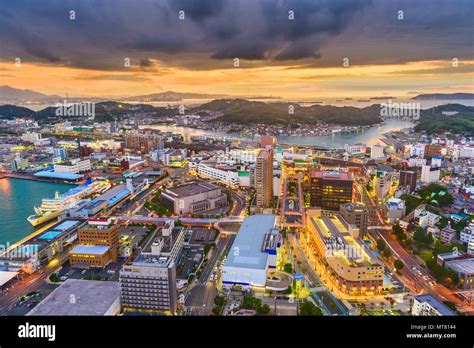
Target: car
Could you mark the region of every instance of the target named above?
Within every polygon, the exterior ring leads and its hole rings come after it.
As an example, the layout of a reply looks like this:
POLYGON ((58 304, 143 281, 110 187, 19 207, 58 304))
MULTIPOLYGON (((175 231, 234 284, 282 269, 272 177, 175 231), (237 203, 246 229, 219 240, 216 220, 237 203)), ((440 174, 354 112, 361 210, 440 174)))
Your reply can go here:
POLYGON ((68 277, 67 276, 63 276, 59 278, 61 279, 59 280, 64 281, 68 279, 68 277))
POLYGON ((82 272, 81 270, 81 274, 84 275, 87 271, 85 268, 82 272))

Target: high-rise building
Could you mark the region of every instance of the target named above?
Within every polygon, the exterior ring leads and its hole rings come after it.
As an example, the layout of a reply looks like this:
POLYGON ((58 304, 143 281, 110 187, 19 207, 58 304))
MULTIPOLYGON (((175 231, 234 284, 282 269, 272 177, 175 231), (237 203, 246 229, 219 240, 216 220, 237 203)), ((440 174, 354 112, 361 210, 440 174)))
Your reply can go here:
POLYGON ((120 272, 120 279, 123 311, 125 311, 172 314, 176 312, 177 304, 176 273, 175 264, 171 256, 161 256, 142 253, 130 264, 124 264, 120 272))
POLYGON ((417 173, 413 171, 400 171, 400 173, 399 186, 404 187, 409 187, 410 192, 414 192, 416 188, 417 173))
POLYGON ((359 228, 359 237, 362 238, 366 235, 367 231, 368 223, 368 218, 369 214, 368 210, 365 205, 357 203, 345 203, 340 205, 340 214, 348 224, 354 225, 359 228))
POLYGON ((387 172, 381 171, 377 171, 375 177, 375 190, 376 196, 379 201, 381 201, 388 195, 390 191, 391 181, 391 177, 387 172))
POLYGON ((341 204, 352 202, 353 188, 353 180, 350 172, 346 172, 314 171, 311 175, 310 182, 311 180, 310 191, 310 202, 311 206, 331 210, 339 210, 341 204))
POLYGON ((95 219, 89 219, 87 224, 78 229, 78 245, 70 251, 70 265, 76 265, 81 264, 81 265, 93 267, 105 267, 108 263, 117 261, 119 244, 119 231, 118 226, 112 223, 110 218, 108 219, 97 218, 95 219))
POLYGON ((162 150, 164 147, 163 136, 160 134, 151 130, 134 130, 125 132, 125 147, 143 153, 148 153, 155 150, 162 150))
POLYGON ((270 204, 273 192, 273 155, 271 151, 266 150, 262 150, 257 158, 255 172, 256 198, 256 205, 262 208, 266 208, 270 206, 270 204))

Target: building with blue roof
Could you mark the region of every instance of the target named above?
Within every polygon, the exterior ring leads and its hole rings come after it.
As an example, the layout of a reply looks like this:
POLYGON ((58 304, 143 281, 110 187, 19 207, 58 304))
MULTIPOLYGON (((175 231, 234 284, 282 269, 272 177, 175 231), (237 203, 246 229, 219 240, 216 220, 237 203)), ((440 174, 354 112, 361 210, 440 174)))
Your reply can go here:
POLYGON ((235 239, 223 267, 222 276, 222 281, 223 287, 230 287, 237 285, 244 287, 254 287, 261 288, 265 287, 267 280, 267 272, 271 269, 275 269, 278 260, 280 256, 281 236, 279 232, 275 227, 276 219, 276 215, 268 215, 260 214, 247 217, 243 222, 235 239))
POLYGON ((435 298, 432 294, 424 294, 422 295, 414 296, 412 310, 411 314, 415 316, 454 316, 458 315, 455 312, 435 298))
POLYGON ((81 174, 66 173, 49 171, 41 171, 36 173, 35 172, 34 176, 42 178, 53 179, 60 180, 75 181, 79 180, 83 178, 83 175, 81 174))

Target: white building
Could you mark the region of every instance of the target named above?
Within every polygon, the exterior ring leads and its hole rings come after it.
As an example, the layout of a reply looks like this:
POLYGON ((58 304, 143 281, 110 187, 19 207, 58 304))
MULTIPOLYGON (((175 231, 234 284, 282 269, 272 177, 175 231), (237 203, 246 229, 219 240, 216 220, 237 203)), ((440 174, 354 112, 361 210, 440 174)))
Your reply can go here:
POLYGON ((387 219, 391 222, 389 223, 395 223, 402 219, 405 215, 406 207, 405 208, 405 203, 403 200, 396 198, 389 198, 385 204, 386 211, 387 215, 387 219))
POLYGON ((388 195, 390 191, 391 181, 391 176, 385 172, 381 172, 376 174, 375 181, 375 188, 376 196, 379 201, 381 201, 388 195))
POLYGON ((468 244, 474 241, 474 223, 471 223, 471 224, 467 226, 461 231, 460 236, 460 241, 466 244, 468 244))
POLYGON ((468 243, 467 253, 471 255, 474 255, 474 239, 472 240, 468 243))
POLYGON ((424 158, 413 157, 408 160, 408 163, 409 167, 421 167, 427 163, 427 160, 424 158))
POLYGON ((415 316, 454 316, 457 314, 448 307, 436 299, 433 295, 429 294, 419 295, 413 298, 413 304, 411 314, 415 316))
POLYGON ((33 143, 36 146, 44 146, 52 144, 49 138, 45 138, 43 139, 41 134, 40 133, 27 131, 26 133, 23 133, 21 137, 22 141, 33 143))
POLYGON ((467 147, 465 146, 460 148, 459 156, 462 157, 470 158, 474 158, 474 147, 467 147))
POLYGON ((54 167, 54 172, 65 173, 69 173, 74 174, 86 172, 91 170, 92 168, 90 159, 86 159, 82 160, 78 159, 74 159, 69 162, 67 162, 59 164, 55 164, 54 167))
POLYGON ((358 143, 354 144, 345 144, 344 146, 344 150, 350 154, 365 154, 366 152, 367 147, 366 144, 358 143))
POLYGON ((422 168, 421 177, 421 181, 424 183, 430 183, 439 181, 440 175, 440 168, 438 167, 433 167, 430 165, 423 165, 422 168))
POLYGON ((377 144, 371 147, 371 159, 375 159, 384 158, 384 147, 378 144, 377 144))
POLYGON ((216 168, 204 163, 199 163, 197 166, 197 172, 199 176, 207 179, 216 180, 228 186, 234 187, 238 187, 240 184, 239 176, 237 171, 224 170, 216 168))
POLYGON ((228 158, 235 163, 240 163, 238 164, 247 163, 255 163, 258 155, 260 151, 260 149, 231 149, 228 153, 228 158))
MULTIPOLYGON (((175 262, 177 262, 179 255, 180 255, 184 245, 185 228, 175 228, 175 220, 168 220, 158 233, 154 241, 151 246, 151 251, 149 254, 160 256, 170 257, 175 262)), ((148 252, 144 251, 141 253, 145 254, 148 252)))
POLYGON ((415 221, 418 225, 419 226, 423 228, 427 228, 428 226, 433 227, 439 222, 440 218, 440 216, 436 214, 430 212, 422 208, 418 208, 420 209, 415 209, 414 213, 414 217, 415 221))
POLYGON ((267 272, 271 269, 275 269, 279 255, 279 251, 281 243, 281 236, 277 228, 275 228, 276 220, 276 215, 265 215, 261 214, 247 217, 243 222, 235 239, 223 267, 222 276, 222 287, 229 288, 233 286, 264 288, 267 281, 267 272))
POLYGON ((441 167, 442 163, 442 157, 440 156, 433 156, 431 160, 431 166, 435 168, 437 168, 441 167))
POLYGON ((417 145, 413 145, 409 146, 409 148, 410 156, 414 156, 422 158, 424 157, 425 144, 415 144, 417 145))

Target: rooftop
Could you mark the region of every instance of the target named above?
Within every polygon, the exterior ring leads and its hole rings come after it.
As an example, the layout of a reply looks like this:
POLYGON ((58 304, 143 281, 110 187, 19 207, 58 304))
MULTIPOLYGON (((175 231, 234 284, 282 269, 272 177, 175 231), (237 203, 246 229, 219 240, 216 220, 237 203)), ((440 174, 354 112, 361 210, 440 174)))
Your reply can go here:
POLYGON ((104 315, 114 303, 120 295, 120 283, 109 281, 99 281, 72 279, 68 279, 62 285, 57 288, 40 303, 27 314, 35 316, 52 315, 64 316, 69 315, 85 316, 92 315, 104 315), (74 295, 75 302, 71 301, 71 294, 74 295))
POLYGON ((110 247, 109 246, 91 245, 83 245, 79 244, 70 251, 70 254, 87 254, 102 255, 108 251, 110 247))
POLYGON ((172 188, 168 188, 165 192, 176 197, 185 197, 195 195, 202 193, 208 192, 221 188, 218 186, 210 183, 199 181, 192 181, 172 188))
POLYGON ((354 238, 349 231, 349 226, 345 220, 338 214, 333 213, 329 216, 324 216, 319 217, 311 216, 310 221, 321 238, 326 243, 326 248, 332 252, 332 256, 349 266, 354 267, 378 265, 379 261, 359 238, 354 238))
POLYGON ((419 295, 414 297, 418 302, 427 303, 429 304, 439 312, 443 315, 450 316, 457 315, 451 309, 436 299, 433 295, 429 294, 422 294, 424 295, 419 295))
POLYGON ((34 176, 41 177, 56 179, 75 180, 80 179, 84 176, 81 174, 64 173, 58 172, 41 171, 36 173, 35 172, 34 176))
POLYGON ((464 259, 446 262, 446 266, 455 271, 459 273, 470 274, 474 274, 474 258, 467 258, 469 259, 464 259))
POLYGON ((158 267, 162 268, 165 267, 169 267, 172 265, 173 261, 171 257, 165 256, 160 256, 149 254, 143 253, 139 255, 138 255, 136 259, 134 260, 132 265, 135 266, 143 266, 158 267))
POLYGON ((265 269, 267 261, 268 253, 262 250, 263 243, 268 236, 265 236, 271 232, 274 234, 278 233, 278 230, 274 229, 276 216, 260 214, 247 217, 243 222, 233 243, 224 266, 225 267, 236 267, 256 269, 265 269))
POLYGON ((350 172, 346 172, 326 171, 313 171, 311 175, 312 178, 319 178, 331 180, 352 181, 352 176, 350 172))
POLYGON ((404 201, 400 199, 396 198, 391 198, 387 200, 386 203, 387 208, 392 210, 403 209, 404 205, 404 201))

